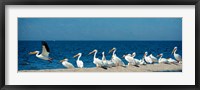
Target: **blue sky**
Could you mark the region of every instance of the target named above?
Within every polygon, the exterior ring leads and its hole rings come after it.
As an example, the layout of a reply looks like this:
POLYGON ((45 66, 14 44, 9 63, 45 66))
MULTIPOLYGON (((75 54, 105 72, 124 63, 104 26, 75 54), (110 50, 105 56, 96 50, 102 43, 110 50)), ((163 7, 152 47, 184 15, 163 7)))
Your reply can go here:
POLYGON ((18 40, 151 40, 155 41, 159 40, 160 41, 164 40, 166 41, 170 40, 177 41, 181 41, 182 39, 182 18, 18 18, 18 40))

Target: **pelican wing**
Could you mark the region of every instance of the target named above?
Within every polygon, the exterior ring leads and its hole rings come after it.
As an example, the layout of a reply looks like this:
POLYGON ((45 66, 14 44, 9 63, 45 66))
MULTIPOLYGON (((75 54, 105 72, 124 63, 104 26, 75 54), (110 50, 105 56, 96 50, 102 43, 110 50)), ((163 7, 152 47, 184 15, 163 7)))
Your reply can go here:
POLYGON ((178 55, 179 60, 182 60, 182 58, 178 53, 177 57, 178 55))
POLYGON ((102 61, 102 65, 100 66, 104 69, 107 69, 109 66, 107 61, 105 60, 106 61, 102 61))
POLYGON ((112 61, 108 60, 107 63, 108 61, 108 66, 111 67, 115 67, 116 66, 112 61))
POLYGON ((133 60, 137 63, 135 64, 138 65, 140 64, 140 60, 136 59, 133 60))
POLYGON ((48 57, 49 55, 50 50, 46 42, 44 41, 42 41, 42 55, 48 57))
POLYGON ((106 58, 103 54, 102 59, 102 60, 106 60, 106 58))
POLYGON ((102 65, 102 60, 98 59, 100 58, 95 58, 94 61, 95 64, 102 65))
POLYGON ((153 62, 151 58, 149 57, 145 57, 144 59, 146 62, 151 64, 153 62))
POLYGON ((62 63, 63 65, 64 66, 68 68, 74 68, 74 66, 70 63, 66 61, 62 63))
POLYGON ((178 54, 174 53, 174 58, 178 61, 182 61, 182 57, 178 54))
POLYGON ((169 58, 168 61, 170 63, 174 63, 172 62, 177 63, 177 61, 171 58, 169 58))
POLYGON ((116 57, 116 59, 118 62, 120 66, 125 66, 124 62, 118 57, 116 57))
POLYGON ((134 58, 130 56, 126 56, 125 59, 132 65, 137 65, 137 63, 134 58))
POLYGON ((126 56, 125 59, 127 61, 130 63, 133 62, 133 58, 129 56, 126 56))
POLYGON ((150 57, 151 59, 156 60, 158 59, 151 54, 150 57))
POLYGON ((83 68, 84 65, 82 61, 80 60, 81 61, 77 61, 77 65, 79 68, 83 68))
POLYGON ((145 65, 147 64, 144 58, 140 59, 140 64, 145 65))
POLYGON ((159 63, 163 63, 167 64, 168 62, 168 60, 164 58, 160 58, 159 61, 159 63))

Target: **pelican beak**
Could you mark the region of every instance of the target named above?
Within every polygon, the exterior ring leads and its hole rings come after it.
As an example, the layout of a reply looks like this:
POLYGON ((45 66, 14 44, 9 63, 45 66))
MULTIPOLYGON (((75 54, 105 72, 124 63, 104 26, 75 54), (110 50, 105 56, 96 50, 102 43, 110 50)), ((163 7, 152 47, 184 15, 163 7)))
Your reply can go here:
POLYGON ((29 52, 30 56, 32 54, 36 54, 35 50, 34 52, 29 52))
POLYGON ((132 54, 131 57, 132 57, 136 55, 132 54))
POLYGON ((60 64, 61 63, 65 60, 60 60, 60 64))
POLYGON ((95 52, 93 51, 88 54, 89 55, 93 53, 95 52))
POLYGON ((78 55, 80 54, 76 54, 76 55, 72 57, 74 58, 80 56, 78 55))
POLYGON ((112 61, 113 57, 113 55, 111 58, 112 61))
POLYGON ((174 48, 171 54, 172 54, 176 51, 175 50, 174 48))
POLYGON ((113 50, 114 52, 114 48, 113 48, 109 51, 110 54, 113 50))
POLYGON ((110 49, 109 53, 113 52, 111 51, 110 49))
POLYGON ((156 56, 158 57, 162 56, 160 55, 160 54, 156 56))
POLYGON ((68 60, 68 58, 64 58, 64 60, 68 60))
POLYGON ((125 55, 121 56, 124 58, 125 58, 125 55))
POLYGON ((143 57, 146 56, 145 52, 143 57))

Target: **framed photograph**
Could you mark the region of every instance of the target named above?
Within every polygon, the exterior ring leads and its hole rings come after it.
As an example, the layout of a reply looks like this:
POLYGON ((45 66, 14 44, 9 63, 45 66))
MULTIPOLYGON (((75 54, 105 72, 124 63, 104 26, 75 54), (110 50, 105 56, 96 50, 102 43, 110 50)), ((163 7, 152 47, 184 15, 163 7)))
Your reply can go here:
POLYGON ((10 1, 1 1, 1 57, 1 89, 32 89, 36 88, 43 89, 105 89, 107 90, 111 88, 116 89, 124 88, 129 89, 167 89, 171 88, 178 89, 192 89, 199 88, 199 62, 198 57, 199 29, 199 18, 200 4, 199 0, 173 0, 165 1, 154 0, 150 1, 146 0, 138 1, 99 0, 93 1, 87 0, 81 1, 61 0, 57 1, 53 0, 47 1, 43 0, 39 1, 34 1, 12 0, 10 1), (80 86, 75 86, 73 85, 82 85, 80 86))

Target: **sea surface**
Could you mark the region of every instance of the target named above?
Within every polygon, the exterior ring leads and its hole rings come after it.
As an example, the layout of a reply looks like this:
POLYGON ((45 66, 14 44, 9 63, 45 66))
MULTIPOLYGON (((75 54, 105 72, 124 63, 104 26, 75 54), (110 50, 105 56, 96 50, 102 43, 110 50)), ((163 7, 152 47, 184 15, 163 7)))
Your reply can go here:
POLYGON ((65 68, 60 62, 64 57, 68 58, 71 63, 77 68, 76 61, 77 58, 72 57, 78 53, 82 53, 82 57, 80 58, 84 63, 84 67, 87 68, 96 67, 93 63, 93 53, 92 55, 88 55, 89 53, 95 49, 97 49, 98 50, 97 57, 101 59, 102 57, 102 53, 104 50, 106 57, 107 60, 110 60, 112 53, 108 53, 110 49, 114 48, 113 47, 117 48, 116 55, 123 60, 126 65, 127 61, 121 57, 125 54, 136 52, 136 57, 134 58, 141 59, 146 51, 148 52, 148 55, 152 53, 155 57, 156 56, 161 53, 163 53, 163 57, 166 58, 170 57, 173 58, 175 57, 171 54, 174 47, 177 45, 178 49, 176 53, 180 54, 182 57, 182 41, 45 41, 47 42, 50 49, 50 57, 54 59, 53 60, 52 63, 47 62, 49 61, 42 60, 38 58, 34 55, 29 55, 28 53, 32 51, 40 51, 42 50, 41 41, 18 41, 18 70, 31 70, 52 69, 58 69, 65 68))

